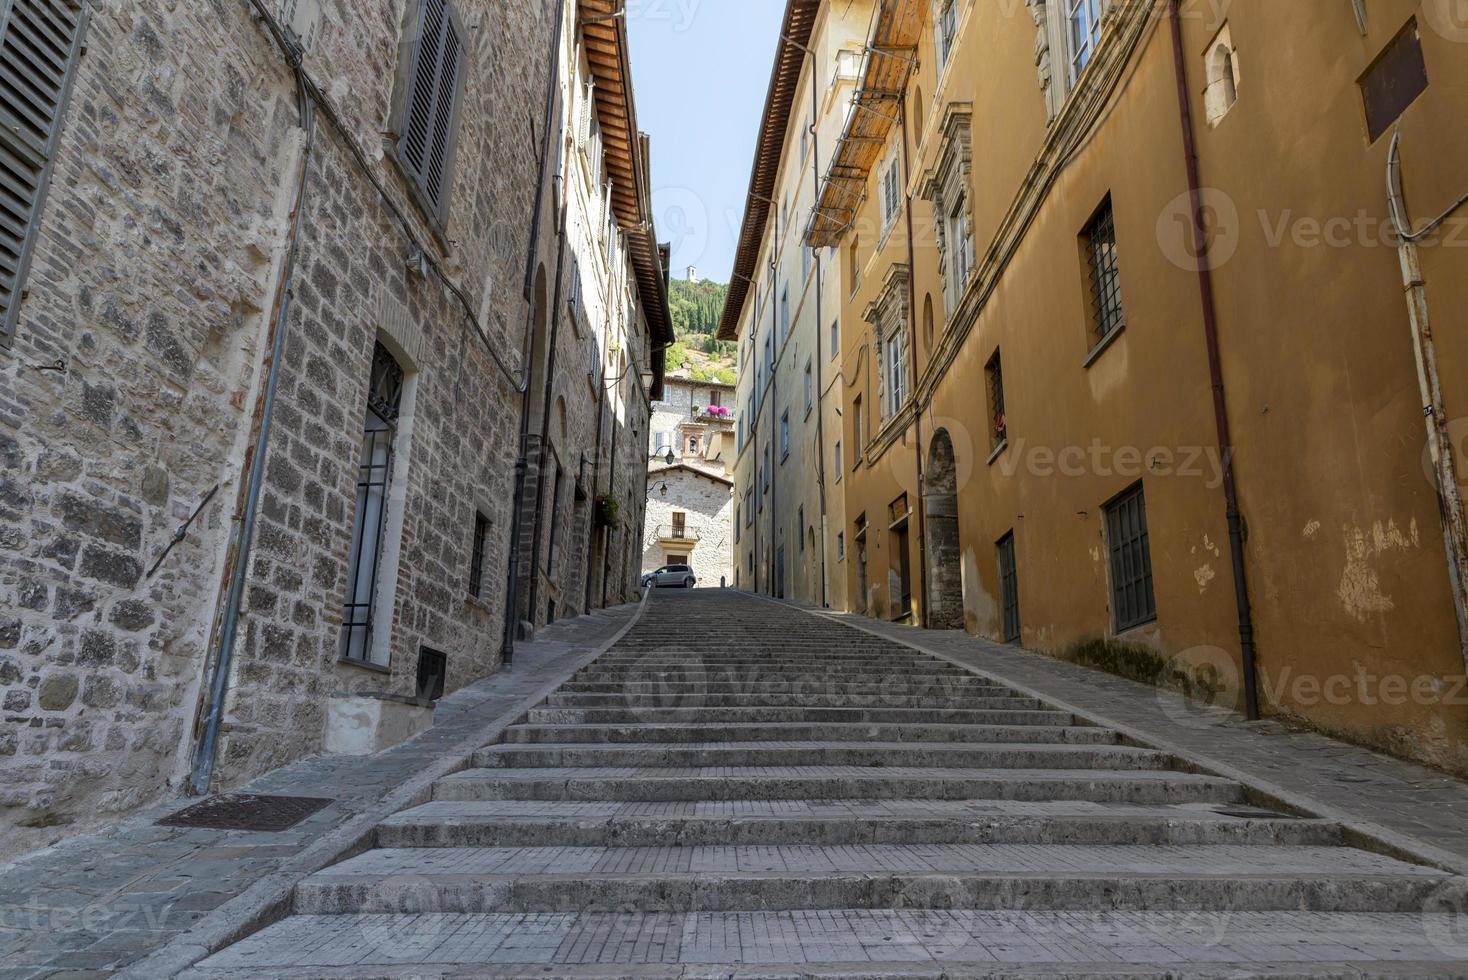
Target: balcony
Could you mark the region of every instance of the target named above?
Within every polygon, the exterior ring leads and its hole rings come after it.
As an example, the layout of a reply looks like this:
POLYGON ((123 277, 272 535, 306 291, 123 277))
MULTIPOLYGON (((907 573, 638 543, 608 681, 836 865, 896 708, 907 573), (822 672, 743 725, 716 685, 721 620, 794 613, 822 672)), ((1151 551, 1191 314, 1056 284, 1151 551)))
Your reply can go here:
POLYGON ((657 528, 657 536, 660 542, 679 542, 689 544, 696 544, 700 539, 700 534, 696 529, 680 525, 662 525, 657 528))

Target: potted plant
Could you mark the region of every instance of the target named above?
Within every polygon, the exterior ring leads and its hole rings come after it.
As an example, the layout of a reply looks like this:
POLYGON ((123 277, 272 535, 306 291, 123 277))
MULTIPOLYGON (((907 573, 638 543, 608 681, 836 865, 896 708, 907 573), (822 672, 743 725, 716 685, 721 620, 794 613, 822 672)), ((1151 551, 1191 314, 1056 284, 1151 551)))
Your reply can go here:
POLYGON ((620 526, 620 512, 619 501, 613 496, 609 494, 603 494, 596 497, 596 519, 599 526, 611 528, 616 528, 620 526))

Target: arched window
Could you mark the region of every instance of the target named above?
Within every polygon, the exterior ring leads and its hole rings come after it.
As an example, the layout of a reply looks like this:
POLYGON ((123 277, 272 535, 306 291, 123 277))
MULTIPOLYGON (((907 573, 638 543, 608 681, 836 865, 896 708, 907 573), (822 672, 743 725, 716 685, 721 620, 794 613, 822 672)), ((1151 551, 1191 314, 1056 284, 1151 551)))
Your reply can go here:
POLYGON ((1234 105, 1238 97, 1239 75, 1236 50, 1231 39, 1231 32, 1228 25, 1224 25, 1209 47, 1206 62, 1207 88, 1205 92, 1205 111, 1209 126, 1216 126, 1234 105))
POLYGON ((925 343, 929 355, 931 358, 935 337, 935 324, 932 299, 931 294, 927 294, 924 299, 923 324, 925 343))

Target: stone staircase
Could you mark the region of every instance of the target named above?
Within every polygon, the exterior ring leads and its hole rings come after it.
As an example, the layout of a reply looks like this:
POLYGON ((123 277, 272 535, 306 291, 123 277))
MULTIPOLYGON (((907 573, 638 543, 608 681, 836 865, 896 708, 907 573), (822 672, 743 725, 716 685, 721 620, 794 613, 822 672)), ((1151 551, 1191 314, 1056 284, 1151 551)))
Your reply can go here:
POLYGON ((1255 806, 1241 785, 1203 772, 935 658, 797 610, 728 592, 655 595, 644 618, 615 646, 475 756, 471 767, 437 782, 432 800, 385 820, 371 849, 300 882, 292 916, 207 959, 192 974, 199 977, 980 977, 1463 976, 1468 941, 1444 909, 1464 908, 1464 879, 1346 844, 1339 825, 1255 806))

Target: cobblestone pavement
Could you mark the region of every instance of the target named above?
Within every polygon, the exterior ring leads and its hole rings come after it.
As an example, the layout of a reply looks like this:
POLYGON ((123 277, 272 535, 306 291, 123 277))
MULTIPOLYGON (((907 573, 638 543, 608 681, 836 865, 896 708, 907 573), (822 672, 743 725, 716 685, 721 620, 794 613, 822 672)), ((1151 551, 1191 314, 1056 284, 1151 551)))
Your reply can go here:
POLYGON ((645 615, 618 643, 473 754, 472 765, 436 779, 429 797, 379 823, 372 844, 298 881, 287 917, 220 949, 187 972, 193 980, 268 977, 1254 977, 1468 976, 1468 878, 1354 835, 1342 823, 1261 795, 1237 778, 1082 718, 1035 691, 979 674, 886 637, 735 592, 656 594, 645 615))
POLYGON ((984 672, 999 680, 1151 744, 1181 753, 1219 773, 1241 777, 1281 798, 1430 858, 1461 873, 1468 873, 1468 782, 1372 750, 1268 720, 1252 723, 1227 710, 1190 703, 1180 696, 1119 677, 956 632, 933 631, 802 607, 812 612, 984 672))
POLYGON ((159 827, 155 820, 192 802, 180 799, 132 818, 105 832, 74 838, 0 868, 0 979, 107 976, 217 921, 224 931, 238 928, 304 871, 321 867, 385 816, 409 803, 416 786, 464 759, 494 731, 593 656, 631 622, 640 607, 633 604, 558 623, 542 631, 536 642, 518 644, 514 666, 459 690, 438 703, 434 728, 377 756, 321 756, 290 765, 240 788, 244 792, 333 798, 336 802, 286 831, 269 833, 159 827))

